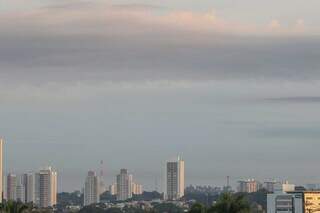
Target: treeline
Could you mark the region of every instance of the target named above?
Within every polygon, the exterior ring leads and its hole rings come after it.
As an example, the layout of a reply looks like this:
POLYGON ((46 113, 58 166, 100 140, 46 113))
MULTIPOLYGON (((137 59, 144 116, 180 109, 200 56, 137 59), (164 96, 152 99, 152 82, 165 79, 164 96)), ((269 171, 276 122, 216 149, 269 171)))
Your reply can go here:
POLYGON ((196 203, 192 205, 190 209, 185 209, 176 205, 173 203, 164 203, 154 204, 152 208, 148 209, 142 209, 140 208, 127 206, 122 209, 118 208, 114 208, 104 209, 104 205, 100 206, 95 205, 87 206, 81 209, 79 213, 90 213, 94 212, 99 213, 181 213, 185 212, 192 213, 251 213, 255 212, 255 211, 250 204, 248 200, 244 194, 237 194, 225 193, 220 195, 214 204, 208 206, 200 203, 196 203))

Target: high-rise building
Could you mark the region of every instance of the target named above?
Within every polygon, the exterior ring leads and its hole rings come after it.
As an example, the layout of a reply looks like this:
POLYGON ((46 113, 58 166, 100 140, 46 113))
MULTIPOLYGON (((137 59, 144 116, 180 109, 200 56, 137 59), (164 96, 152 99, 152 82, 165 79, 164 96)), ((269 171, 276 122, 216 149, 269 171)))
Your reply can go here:
POLYGON ((126 200, 132 197, 132 175, 129 175, 127 169, 121 169, 119 175, 117 175, 117 200, 126 200))
POLYGON ((6 192, 7 196, 6 195, 7 199, 7 200, 11 200, 15 201, 17 198, 16 194, 17 184, 17 176, 15 174, 9 173, 7 176, 7 194, 6 192))
POLYGON ((179 159, 172 161, 168 161, 166 165, 166 198, 169 200, 177 200, 184 196, 185 178, 185 165, 184 161, 180 159, 180 157, 177 158, 179 159))
POLYGON ((116 195, 117 193, 117 185, 115 182, 113 185, 112 183, 109 187, 109 191, 111 195, 116 195))
POLYGON ((26 203, 35 202, 35 175, 32 173, 26 173, 28 174, 23 174, 22 179, 22 183, 24 187, 24 193, 25 197, 24 202, 26 203))
POLYGON ((20 179, 17 183, 16 190, 16 200, 20 202, 25 202, 25 188, 20 179))
POLYGON ((85 206, 96 203, 99 203, 99 194, 100 196, 99 183, 100 185, 99 179, 94 171, 89 171, 85 181, 84 192, 84 204, 85 206))
POLYGON ((143 192, 142 185, 136 183, 132 183, 132 194, 137 195, 141 195, 143 192))
POLYGON ((0 203, 2 203, 4 191, 3 188, 4 183, 3 182, 3 139, 0 138, 0 203))
POLYGON ((104 180, 104 169, 103 160, 101 160, 100 163, 100 168, 99 183, 99 195, 103 194, 106 190, 106 186, 104 180))
POLYGON ((264 184, 264 188, 265 188, 267 192, 274 192, 275 185, 279 182, 273 181, 265 181, 264 184))
POLYGON ((57 172, 55 171, 50 167, 47 168, 42 170, 40 170, 37 174, 37 178, 38 183, 36 183, 36 186, 40 188, 36 189, 37 193, 38 201, 38 205, 43 208, 56 205, 57 201, 57 172))
POLYGON ((260 183, 253 179, 247 179, 249 180, 242 181, 238 181, 238 192, 249 193, 256 192, 260 189, 261 185, 260 183))

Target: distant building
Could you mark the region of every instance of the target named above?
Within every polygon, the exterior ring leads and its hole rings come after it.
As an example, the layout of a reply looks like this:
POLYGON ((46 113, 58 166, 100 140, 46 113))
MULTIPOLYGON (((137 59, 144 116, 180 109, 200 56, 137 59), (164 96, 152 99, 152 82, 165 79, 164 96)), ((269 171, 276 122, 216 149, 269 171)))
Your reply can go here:
POLYGON ((96 203, 99 203, 99 194, 100 196, 99 183, 100 185, 99 179, 94 171, 89 171, 85 181, 84 192, 84 204, 85 206, 96 203))
POLYGON ((17 197, 16 195, 17 183, 17 176, 15 174, 9 173, 7 176, 7 182, 6 180, 7 186, 7 194, 6 192, 7 196, 6 195, 7 199, 7 200, 11 200, 16 201, 17 197))
POLYGON ((178 156, 178 159, 173 161, 168 161, 166 165, 166 198, 169 200, 177 200, 184 196, 185 178, 185 164, 183 160, 181 160, 178 156))
POLYGON ((278 183, 274 185, 274 192, 290 192, 295 191, 295 185, 293 184, 291 184, 287 181, 286 181, 282 183, 278 183))
POLYGON ((247 193, 251 193, 256 192, 261 188, 260 183, 253 179, 247 179, 249 180, 242 181, 238 181, 238 192, 247 193))
POLYGON ((113 185, 112 183, 109 187, 109 191, 111 195, 116 195, 117 193, 117 185, 115 182, 113 185))
POLYGON ((36 175, 36 187, 37 187, 36 191, 38 203, 39 207, 44 208, 51 206, 53 206, 57 204, 57 172, 55 171, 50 167, 47 168, 39 171, 36 175))
POLYGON ((275 185, 279 182, 273 181, 266 181, 265 183, 264 181, 264 186, 263 186, 267 192, 274 192, 275 185))
POLYGON ((32 173, 26 173, 28 174, 23 174, 22 179, 22 183, 24 187, 25 192, 24 190, 25 197, 24 202, 27 203, 34 202, 35 204, 35 175, 32 173))
POLYGON ((319 190, 320 188, 320 184, 318 183, 308 183, 310 184, 306 184, 306 189, 311 191, 312 190, 319 190))
POLYGON ((100 163, 100 167, 99 182, 99 195, 103 194, 106 190, 106 186, 104 180, 104 171, 103 160, 101 160, 100 163))
POLYGON ((132 179, 132 175, 129 175, 127 169, 121 169, 119 175, 117 175, 117 200, 124 201, 122 200, 126 200, 132 197, 132 179))
POLYGON ((16 188, 16 201, 23 202, 24 204, 25 200, 25 188, 21 181, 18 181, 16 188))
POLYGON ((213 187, 208 185, 206 186, 196 186, 190 185, 185 188, 185 193, 201 193, 213 195, 218 195, 222 193, 220 192, 231 192, 231 190, 229 186, 225 186, 222 190, 220 187, 213 187))
POLYGON ((142 185, 136 183, 132 183, 132 194, 137 195, 141 195, 143 192, 142 185))

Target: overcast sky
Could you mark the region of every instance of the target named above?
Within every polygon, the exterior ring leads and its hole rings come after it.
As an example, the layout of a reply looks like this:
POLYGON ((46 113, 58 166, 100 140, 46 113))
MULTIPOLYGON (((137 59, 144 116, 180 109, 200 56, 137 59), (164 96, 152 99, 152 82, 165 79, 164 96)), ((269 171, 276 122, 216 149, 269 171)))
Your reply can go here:
POLYGON ((57 168, 59 175, 59 191, 70 191, 81 188, 87 171, 98 169, 100 160, 104 160, 105 180, 109 184, 115 181, 115 176, 120 168, 129 168, 137 182, 144 184, 148 191, 160 186, 161 170, 166 160, 179 154, 186 160, 187 184, 223 185, 228 174, 234 182, 246 178, 289 180, 297 184, 320 183, 319 158, 320 119, 319 115, 320 97, 320 63, 320 31, 319 0, 284 0, 280 1, 232 0, 163 0, 159 1, 141 0, 94 1, 66 0, 6 0, 0 2, 0 134, 5 138, 5 172, 20 172, 33 171, 49 164, 57 168))

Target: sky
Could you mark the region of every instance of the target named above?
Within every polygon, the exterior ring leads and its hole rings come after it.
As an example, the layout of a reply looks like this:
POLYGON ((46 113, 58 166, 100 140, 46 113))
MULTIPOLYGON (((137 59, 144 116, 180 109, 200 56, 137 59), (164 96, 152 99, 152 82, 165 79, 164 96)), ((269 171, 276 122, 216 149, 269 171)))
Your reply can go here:
POLYGON ((104 161, 105 182, 110 185, 121 168, 127 168, 134 175, 134 179, 148 190, 163 187, 162 180, 165 161, 179 155, 186 161, 186 183, 191 184, 220 186, 226 184, 226 176, 230 176, 233 185, 240 179, 255 178, 262 181, 274 179, 290 181, 297 184, 320 183, 319 158, 320 119, 319 115, 320 97, 318 92, 320 88, 320 57, 319 0, 283 0, 279 1, 233 0, 163 0, 159 1, 141 0, 82 0, 4 0, 0 4, 0 134, 5 140, 5 171, 19 173, 34 171, 51 164, 59 172, 59 191, 72 191, 82 188, 87 170, 99 170, 100 159, 104 161))

